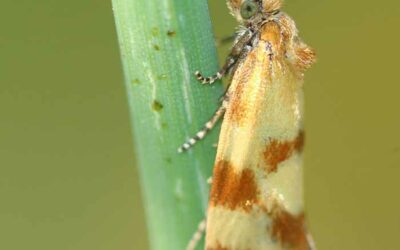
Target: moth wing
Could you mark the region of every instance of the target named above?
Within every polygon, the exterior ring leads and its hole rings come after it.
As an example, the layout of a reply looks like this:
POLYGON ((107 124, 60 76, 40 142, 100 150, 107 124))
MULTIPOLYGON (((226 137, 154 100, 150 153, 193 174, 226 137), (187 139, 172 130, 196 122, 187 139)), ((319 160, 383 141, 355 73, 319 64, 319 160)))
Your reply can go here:
POLYGON ((280 26, 275 22, 269 22, 262 27, 258 43, 240 63, 234 73, 228 93, 229 101, 221 130, 214 172, 207 218, 206 249, 262 250, 289 249, 303 250, 308 248, 304 224, 301 175, 301 151, 303 139, 302 130, 302 102, 301 79, 297 71, 285 58, 285 49, 280 26))

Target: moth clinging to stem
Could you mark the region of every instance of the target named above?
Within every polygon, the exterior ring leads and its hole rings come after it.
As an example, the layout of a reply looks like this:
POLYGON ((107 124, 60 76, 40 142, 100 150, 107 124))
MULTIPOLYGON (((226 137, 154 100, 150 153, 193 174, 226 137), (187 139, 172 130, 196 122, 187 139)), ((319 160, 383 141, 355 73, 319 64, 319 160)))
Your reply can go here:
POLYGON ((315 61, 315 52, 300 39, 294 21, 286 14, 281 12, 282 0, 228 0, 227 3, 233 15, 241 25, 231 51, 223 67, 212 77, 204 77, 199 71, 194 74, 204 84, 211 84, 225 75, 231 75, 231 80, 221 105, 211 119, 198 133, 179 148, 180 152, 187 150, 210 131, 219 119, 223 117, 212 180, 209 205, 205 222, 201 223, 198 231, 190 242, 187 249, 194 249, 204 229, 206 233, 206 250, 279 250, 284 249, 299 250, 316 249, 304 223, 302 180, 302 153, 304 138, 302 117, 303 113, 303 74, 315 61))

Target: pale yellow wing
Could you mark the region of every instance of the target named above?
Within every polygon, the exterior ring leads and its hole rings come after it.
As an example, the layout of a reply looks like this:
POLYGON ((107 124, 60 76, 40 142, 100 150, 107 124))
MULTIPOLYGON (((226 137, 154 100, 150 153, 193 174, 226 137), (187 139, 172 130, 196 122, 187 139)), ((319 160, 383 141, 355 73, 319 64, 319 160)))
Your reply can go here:
POLYGON ((301 150, 303 145, 302 114, 302 73, 287 58, 287 48, 282 25, 278 22, 271 21, 265 24, 261 29, 259 42, 239 65, 234 74, 228 93, 229 99, 225 116, 223 122, 218 147, 207 219, 206 242, 206 249, 245 250, 267 250, 290 249, 303 250, 308 249, 307 237, 304 224, 302 190, 301 150))

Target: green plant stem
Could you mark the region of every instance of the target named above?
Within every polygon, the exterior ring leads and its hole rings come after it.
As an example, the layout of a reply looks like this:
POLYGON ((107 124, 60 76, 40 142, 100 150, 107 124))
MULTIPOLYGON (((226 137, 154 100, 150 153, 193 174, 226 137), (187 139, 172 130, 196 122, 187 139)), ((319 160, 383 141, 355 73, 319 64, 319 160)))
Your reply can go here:
POLYGON ((212 143, 217 142, 217 128, 205 139, 188 152, 179 155, 176 150, 185 140, 194 135, 211 116, 218 105, 218 100, 222 93, 222 86, 218 83, 213 86, 203 86, 196 81, 193 72, 199 69, 206 74, 213 74, 217 69, 217 61, 207 4, 206 0, 189 1, 185 0, 112 0, 121 53, 131 114, 135 146, 143 193, 151 250, 177 250, 184 249, 199 223, 204 216, 207 205, 208 187, 206 181, 211 174, 215 153, 212 143))

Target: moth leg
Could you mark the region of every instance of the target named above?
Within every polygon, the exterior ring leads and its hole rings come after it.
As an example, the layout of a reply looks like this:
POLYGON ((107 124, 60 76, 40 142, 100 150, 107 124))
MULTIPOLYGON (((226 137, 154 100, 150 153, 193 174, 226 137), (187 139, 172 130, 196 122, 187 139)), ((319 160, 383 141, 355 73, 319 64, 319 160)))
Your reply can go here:
POLYGON ((214 114, 212 117, 204 126, 199 132, 197 132, 195 136, 188 140, 188 141, 178 148, 178 152, 180 153, 189 149, 198 141, 204 138, 209 131, 214 127, 217 122, 223 115, 225 111, 226 107, 225 102, 222 103, 222 104, 214 114))
POLYGON ((208 77, 203 76, 200 72, 201 71, 196 71, 195 74, 196 77, 198 81, 199 81, 203 84, 212 84, 217 80, 222 79, 222 78, 229 70, 234 64, 237 61, 232 58, 228 58, 228 59, 224 65, 215 75, 208 77))
POLYGON ((199 224, 197 229, 195 233, 193 235, 186 248, 186 250, 194 250, 198 244, 204 233, 206 229, 206 218, 204 218, 199 224))
POLYGON ((227 59, 224 65, 215 75, 208 77, 203 76, 199 71, 196 71, 195 74, 196 78, 203 84, 211 84, 220 79, 226 74, 234 67, 238 60, 243 50, 249 42, 251 42, 254 37, 254 31, 253 31, 249 29, 243 29, 242 31, 238 31, 240 32, 233 37, 236 38, 235 42, 227 59))

